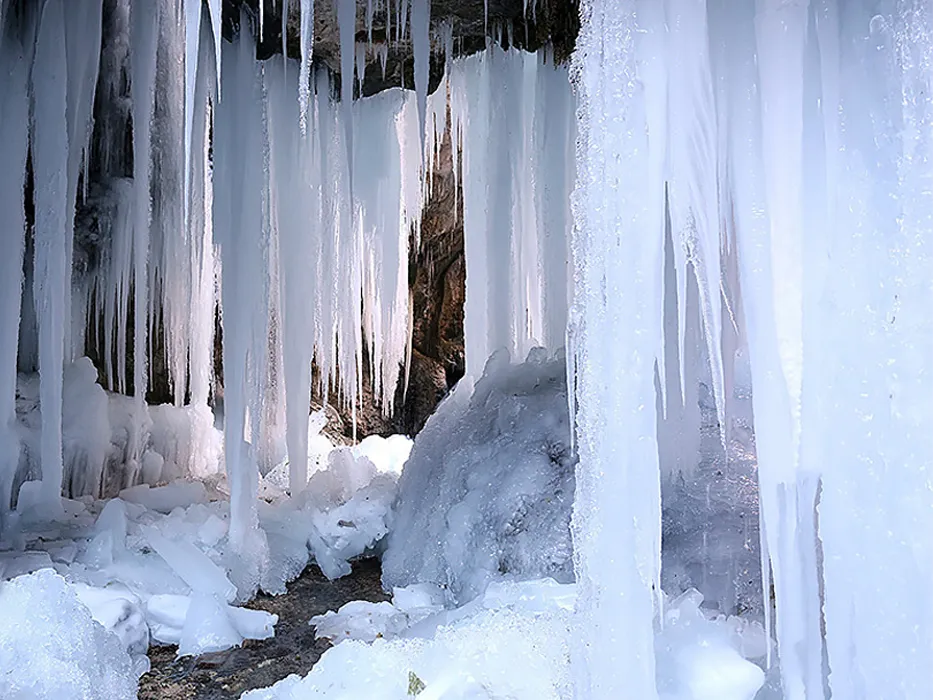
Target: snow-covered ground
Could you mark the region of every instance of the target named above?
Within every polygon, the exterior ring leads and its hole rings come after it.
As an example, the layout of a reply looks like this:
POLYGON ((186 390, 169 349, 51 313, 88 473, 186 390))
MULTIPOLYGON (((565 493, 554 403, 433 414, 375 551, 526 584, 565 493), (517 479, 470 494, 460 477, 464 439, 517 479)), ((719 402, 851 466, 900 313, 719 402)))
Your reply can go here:
MULTIPOLYGON (((462 607, 450 610, 438 609, 435 591, 418 585, 395 591, 392 603, 350 603, 337 612, 313 619, 318 634, 336 642, 306 678, 290 676, 270 688, 243 695, 250 700, 303 700, 307 698, 370 698, 374 700, 400 700, 415 695, 436 700, 485 700, 511 698, 542 700, 568 700, 573 697, 569 657, 575 632, 572 617, 576 596, 576 586, 545 579, 521 582, 492 582, 483 594, 462 607)), ((761 626, 736 617, 708 616, 699 608, 703 597, 693 589, 665 603, 663 622, 658 621, 655 642, 658 687, 661 700, 752 700, 764 683, 764 673, 757 663, 767 654, 767 639, 761 626)))

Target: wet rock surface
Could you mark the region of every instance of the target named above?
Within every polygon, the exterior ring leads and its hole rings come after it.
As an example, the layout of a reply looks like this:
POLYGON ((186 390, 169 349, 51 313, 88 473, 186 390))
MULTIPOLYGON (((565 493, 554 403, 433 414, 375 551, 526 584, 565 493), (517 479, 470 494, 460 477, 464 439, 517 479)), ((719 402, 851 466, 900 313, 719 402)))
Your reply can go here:
POLYGON ((260 595, 245 607, 271 612, 279 616, 274 638, 262 641, 247 641, 242 647, 200 657, 176 659, 176 647, 154 647, 150 649, 151 671, 141 678, 138 696, 140 700, 226 700, 240 697, 245 691, 269 686, 291 674, 306 675, 331 644, 325 640, 316 640, 309 619, 353 600, 384 601, 390 598, 381 588, 381 565, 374 558, 355 562, 350 576, 329 582, 314 564, 289 586, 287 593, 279 596, 260 595))

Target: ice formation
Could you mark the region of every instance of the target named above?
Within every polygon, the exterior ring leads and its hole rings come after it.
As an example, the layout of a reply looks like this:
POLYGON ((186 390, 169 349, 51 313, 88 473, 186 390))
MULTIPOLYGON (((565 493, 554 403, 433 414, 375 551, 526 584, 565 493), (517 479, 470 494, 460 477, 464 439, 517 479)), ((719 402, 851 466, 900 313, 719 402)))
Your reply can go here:
POLYGON ((54 571, 46 570, 0 583, 0 599, 4 612, 0 625, 0 696, 11 698, 75 698, 129 700, 136 697, 138 672, 117 637, 111 634, 95 621, 76 593, 54 571))
MULTIPOLYGON (((580 598, 577 692, 603 696, 625 677, 627 697, 657 698, 648 646, 658 561, 657 443, 651 412, 657 395, 650 379, 656 362, 669 401, 672 383, 661 337, 672 338, 662 312, 664 226, 669 210, 680 309, 690 308, 687 275, 694 274, 712 371, 711 384, 724 433, 729 429, 725 407, 734 398, 737 346, 746 345, 752 385, 762 524, 762 567, 766 586, 773 579, 783 697, 920 697, 930 682, 930 608, 920 587, 933 568, 928 531, 933 498, 926 474, 932 446, 921 426, 931 416, 923 344, 929 332, 929 195, 930 41, 933 11, 916 2, 672 2, 586 3, 572 72, 580 101, 574 218, 575 296, 570 337, 579 454, 574 528, 580 598), (611 562, 609 542, 627 553, 611 562)), ((684 348, 687 323, 679 321, 678 344, 684 348)))
POLYGON ((573 116, 575 105, 565 66, 555 66, 546 53, 532 54, 490 46, 486 51, 452 63, 450 74, 452 128, 455 138, 454 159, 461 159, 467 288, 464 315, 467 374, 478 379, 490 354, 505 347, 515 357, 524 357, 536 345, 554 351, 564 346, 568 302, 570 213, 569 207, 575 132, 573 116))
POLYGON ((570 445, 570 428, 567 408, 564 358, 549 358, 543 348, 536 348, 525 363, 510 366, 507 350, 490 358, 484 375, 475 385, 462 381, 441 405, 418 436, 399 483, 398 515, 383 558, 383 581, 388 588, 424 582, 443 587, 450 603, 465 603, 483 592, 490 582, 507 576, 522 579, 550 576, 567 583, 573 580, 569 519, 573 494, 573 468, 576 460, 570 445))
MULTIPOLYGON (((723 667, 744 669, 732 691, 658 684, 664 658, 657 640, 677 626, 662 595, 661 478, 687 474, 716 413, 720 440, 728 452, 750 373, 766 602, 774 581, 777 658, 787 700, 823 697, 920 697, 931 686, 930 169, 933 9, 915 0, 582 0, 583 22, 569 73, 539 56, 491 46, 483 53, 449 62, 442 88, 428 96, 432 9, 425 0, 386 2, 387 42, 411 42, 416 90, 353 100, 364 70, 356 43, 356 0, 336 0, 342 78, 339 100, 327 75, 312 68, 314 3, 301 0, 300 61, 259 61, 248 17, 231 43, 220 38, 222 1, 102 0, 0 3, 0 525, 5 541, 30 550, 3 556, 3 577, 54 564, 90 586, 111 574, 134 594, 123 603, 85 597, 113 630, 143 609, 156 638, 174 641, 190 652, 269 632, 265 623, 231 611, 229 602, 274 589, 314 556, 331 576, 374 546, 393 524, 394 480, 357 453, 314 473, 307 424, 313 360, 324 392, 355 411, 360 402, 364 356, 383 410, 390 410, 409 358, 408 243, 414 241, 449 102, 455 167, 464 200, 467 296, 465 313, 467 379, 423 435, 424 449, 446 452, 445 415, 465 418, 495 392, 489 377, 468 392, 491 354, 502 348, 523 358, 535 345, 554 351, 566 341, 568 405, 579 455, 572 531, 579 598, 565 637, 578 697, 741 696, 760 679, 726 654, 723 667), (222 453, 231 505, 173 488, 145 489, 179 476, 211 476, 222 453), (164 362, 174 405, 145 405, 157 362, 164 362), (212 388, 213 334, 222 312, 224 394, 212 388), (126 490, 95 522, 91 498, 126 490), (208 402, 224 409, 223 453, 208 402)), ((502 551, 472 530, 499 500, 468 501, 449 522, 446 561, 410 542, 386 558, 386 571, 450 586, 454 600, 479 594, 503 565, 502 551)), ((486 471, 453 449, 455 479, 430 488, 462 490, 486 471)), ((475 440, 505 432, 520 397, 503 397, 496 419, 475 440)), ((435 653, 428 644, 387 650, 381 662, 395 674, 406 655, 435 653)), ((397 538, 418 529, 405 495, 397 538)), ((404 480, 431 471, 418 448, 404 480)), ((694 598, 674 605, 683 617, 697 617, 694 598)), ((708 657, 677 657, 695 668, 715 665, 708 657)), ((389 44, 367 47, 385 65, 389 44)))
MULTIPOLYGON (((143 483, 120 491, 117 497, 103 502, 89 497, 62 501, 65 515, 53 524, 35 515, 35 507, 43 504, 41 493, 21 490, 15 543, 5 542, 0 555, 0 599, 6 580, 50 568, 60 574, 97 622, 112 633, 139 672, 148 668, 148 644, 177 645, 180 655, 197 655, 236 646, 246 640, 272 637, 276 616, 236 606, 252 596, 255 584, 268 594, 278 594, 314 560, 329 577, 347 575, 355 558, 378 550, 395 517, 396 482, 412 442, 400 436, 387 439, 374 436, 353 447, 336 447, 315 439, 318 452, 308 457, 322 462, 312 475, 303 499, 289 499, 285 490, 264 482, 257 512, 257 527, 267 544, 268 561, 257 584, 237 578, 235 566, 242 552, 231 539, 232 515, 224 481, 176 481, 155 488, 143 483)), ((80 632, 79 626, 62 624, 61 636, 80 632)), ((28 648, 28 640, 21 636, 10 642, 28 648)))

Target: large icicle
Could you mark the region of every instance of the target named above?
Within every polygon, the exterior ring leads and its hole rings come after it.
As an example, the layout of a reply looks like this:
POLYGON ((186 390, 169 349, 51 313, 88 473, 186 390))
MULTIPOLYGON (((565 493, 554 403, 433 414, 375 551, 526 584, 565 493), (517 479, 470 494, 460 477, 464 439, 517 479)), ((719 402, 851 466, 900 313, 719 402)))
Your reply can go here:
MULTIPOLYGON (((803 354, 803 269, 802 246, 804 223, 802 184, 804 180, 803 121, 804 50, 808 21, 808 5, 760 0, 755 18, 761 118, 761 155, 770 228, 766 237, 755 242, 768 247, 767 276, 741 283, 744 290, 754 287, 758 298, 751 312, 757 314, 752 362, 761 508, 764 515, 764 534, 773 567, 777 614, 777 632, 784 690, 787 700, 822 697, 823 689, 817 570, 815 564, 817 474, 812 465, 800 465, 801 401, 803 354), (763 342, 771 347, 762 352, 763 342)), ((750 176, 736 169, 736 179, 750 176)), ((761 266, 746 275, 761 274, 761 266)), ((810 167, 817 161, 812 153, 810 167)))
POLYGON ((453 63, 450 79, 452 126, 455 143, 453 151, 462 150, 464 226, 467 290, 464 314, 467 374, 479 376, 488 357, 498 348, 507 348, 513 356, 523 356, 536 344, 555 350, 564 344, 567 306, 567 244, 570 226, 569 201, 571 156, 574 131, 571 117, 575 105, 565 68, 555 66, 538 56, 491 47, 485 52, 453 63))
POLYGON ((677 268, 681 291, 679 295, 681 374, 687 351, 684 340, 687 260, 691 262, 697 278, 713 381, 713 390, 721 424, 725 426, 722 361, 720 348, 721 324, 720 281, 720 221, 717 174, 717 127, 710 60, 706 2, 695 0, 670 0, 667 19, 670 29, 668 108, 671 114, 666 123, 670 136, 669 153, 669 192, 672 228, 675 239, 675 250, 680 262, 677 268))
POLYGON ((804 405, 804 457, 814 456, 823 468, 819 529, 823 552, 825 635, 832 698, 920 698, 928 694, 933 680, 933 608, 927 584, 933 577, 933 431, 933 379, 930 374, 930 340, 933 336, 933 182, 933 79, 933 11, 928 3, 892 2, 884 15, 863 3, 816 2, 822 73, 823 120, 828 162, 826 168, 827 230, 807 230, 804 237, 805 311, 815 315, 805 334, 804 401, 824 398, 812 413, 804 405), (819 356, 811 374, 811 349, 819 356), (808 453, 810 436, 818 447, 808 453), (819 235, 817 249, 808 245, 819 235))
MULTIPOLYGON (((18 335, 23 282, 23 256, 26 226, 24 202, 24 185, 28 147, 29 104, 28 85, 28 67, 24 50, 18 41, 0 39, 0 121, 0 163, 4 164, 0 176, 0 243, 4 252, 0 259, 0 538, 4 533, 7 514, 10 508, 12 486, 20 455, 19 439, 15 431, 15 405, 18 335)), ((4 35, 3 19, 0 15, 0 37, 4 35)))
POLYGON ((68 181, 67 200, 68 210, 65 234, 66 242, 66 269, 68 273, 64 303, 67 310, 64 330, 65 360, 71 362, 84 350, 82 341, 85 330, 82 317, 73 312, 71 274, 73 265, 74 213, 80 175, 83 163, 86 189, 87 158, 91 135, 91 118, 98 77, 102 29, 102 0, 90 0, 80 3, 68 2, 64 4, 66 54, 68 78, 67 112, 69 146, 67 175, 68 181), (73 315, 75 327, 71 328, 73 315))
POLYGON ((267 195, 267 151, 261 78, 246 14, 241 15, 241 30, 234 44, 224 42, 223 49, 229 56, 222 79, 224 96, 218 107, 215 123, 214 229, 221 250, 224 381, 224 450, 231 502, 229 537, 233 558, 226 566, 242 598, 251 597, 259 585, 268 555, 264 535, 258 526, 257 495, 259 473, 257 452, 262 410, 262 391, 268 335, 267 319, 269 282, 267 225, 264 220, 267 195))
POLYGON ((647 225, 658 220, 647 210, 652 195, 644 174, 649 171, 649 134, 641 88, 636 78, 636 51, 642 29, 636 20, 641 2, 608 2, 581 2, 582 25, 572 65, 578 98, 577 180, 573 200, 574 219, 574 337, 578 465, 572 530, 579 596, 572 653, 576 697, 657 698, 654 662, 654 587, 658 578, 660 543, 660 494, 655 411, 654 367, 660 336, 663 230, 647 225))
POLYGON ((130 460, 138 460, 141 453, 139 422, 143 414, 148 383, 147 362, 149 338, 148 334, 150 306, 149 289, 149 263, 150 227, 152 219, 151 171, 152 121, 155 100, 157 56, 161 3, 137 0, 131 6, 131 39, 133 50, 131 61, 131 79, 133 102, 133 173, 134 207, 132 260, 133 278, 133 380, 135 403, 134 415, 136 424, 131 437, 130 460))
POLYGON ((280 256, 280 277, 283 325, 282 342, 287 419, 286 436, 289 459, 289 482, 292 496, 299 494, 308 480, 308 419, 311 390, 311 362, 314 346, 316 283, 314 245, 319 219, 313 189, 302 167, 311 164, 310 153, 306 148, 307 142, 300 134, 298 122, 299 104, 294 100, 294 89, 286 84, 286 68, 267 64, 269 135, 272 146, 270 154, 270 181, 273 195, 271 214, 278 233, 280 256))
POLYGON ((66 308, 66 289, 70 279, 66 235, 73 212, 69 210, 67 197, 68 187, 67 57, 65 41, 65 15, 62 0, 49 0, 44 6, 38 32, 32 75, 33 114, 32 159, 34 176, 35 230, 33 289, 38 327, 40 384, 40 401, 42 409, 42 433, 40 449, 43 501, 51 514, 60 513, 63 470, 62 441, 62 393, 65 325, 70 309, 66 308))
POLYGON ((300 44, 301 58, 299 74, 299 117, 302 133, 306 131, 311 89, 311 66, 314 37, 314 0, 301 0, 300 9, 300 44))

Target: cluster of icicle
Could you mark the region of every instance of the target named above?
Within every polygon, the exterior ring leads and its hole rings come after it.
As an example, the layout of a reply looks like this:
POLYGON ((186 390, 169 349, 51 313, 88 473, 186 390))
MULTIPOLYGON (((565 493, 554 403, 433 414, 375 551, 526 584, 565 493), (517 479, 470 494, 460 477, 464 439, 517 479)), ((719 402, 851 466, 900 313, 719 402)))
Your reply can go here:
MULTIPOLYGON (((0 148, 5 168, 0 180, 0 233, 6 246, 0 294, 0 450, 0 511, 6 511, 19 458, 15 433, 16 360, 29 353, 30 333, 20 331, 20 318, 35 316, 34 365, 40 372, 42 484, 50 510, 58 510, 63 471, 61 442, 62 368, 94 347, 109 390, 133 394, 141 417, 154 354, 161 353, 177 403, 206 407, 211 399, 215 314, 219 308, 223 331, 225 457, 232 502, 230 537, 246 562, 244 577, 257 577, 264 547, 256 527, 257 478, 287 454, 306 455, 312 360, 317 366, 323 393, 333 388, 354 412, 361 398, 364 358, 382 409, 391 410, 409 358, 411 325, 408 284, 409 241, 419 239, 421 213, 451 111, 455 171, 462 167, 467 271, 467 364, 478 377, 487 356, 500 345, 521 356, 533 345, 562 346, 567 307, 567 263, 574 107, 566 71, 541 55, 491 49, 479 57, 453 62, 451 26, 431 37, 429 0, 398 1, 385 8, 395 42, 410 39, 415 59, 414 93, 397 89, 354 101, 352 79, 342 81, 339 100, 325 71, 311 71, 313 2, 301 2, 301 59, 256 60, 253 29, 244 13, 234 42, 220 41, 220 0, 107 0, 22 3, 0 0, 0 148), (99 259, 72 274, 76 205, 95 196, 99 259), (446 74, 439 88, 428 96, 428 65, 432 42, 446 53, 446 74), (23 192, 30 152, 34 185, 35 222, 29 238, 23 192), (105 184, 103 193, 87 192, 91 168, 105 184)), ((385 46, 356 46, 356 1, 336 2, 343 75, 363 78, 366 51, 385 56, 385 46)), ((300 491, 307 479, 305 459, 291 459, 292 492, 300 491)), ((132 444, 127 458, 138 460, 146 445, 132 444)), ((141 441, 139 425, 129 439, 141 441)))
MULTIPOLYGON (((178 404, 188 395, 192 404, 207 406, 213 335, 214 264, 211 237, 206 136, 209 81, 196 67, 211 54, 213 29, 219 32, 221 0, 210 0, 203 28, 201 0, 182 3, 113 1, 105 14, 103 0, 20 3, 0 0, 0 141, 5 170, 0 180, 0 233, 5 247, 0 334, 0 426, 3 455, 0 459, 0 513, 9 509, 11 483, 19 461, 19 443, 14 433, 16 362, 39 369, 42 413, 41 463, 44 498, 51 513, 59 511, 63 469, 61 416, 63 368, 84 353, 88 346, 98 343, 111 389, 127 390, 127 347, 133 347, 132 386, 140 409, 145 399, 148 377, 147 358, 153 351, 155 323, 162 322, 165 353, 178 404), (99 234, 111 241, 93 274, 75 274, 76 204, 88 198, 89 173, 94 158, 111 189, 98 215, 99 234), (33 223, 26 262, 26 216, 27 156, 31 160, 33 223), (132 178, 119 177, 127 159, 120 149, 132 121, 132 178), (95 98, 102 106, 100 123, 93 125, 95 98), (110 41, 102 47, 105 15, 110 41), (132 84, 132 100, 127 100, 126 83, 132 84), (104 135, 92 143, 93 129, 104 135)), ((144 445, 134 445, 129 459, 138 459, 144 445)))
POLYGON ((652 644, 653 595, 658 591, 660 524, 653 365, 662 362, 662 257, 666 210, 677 243, 680 308, 686 274, 696 274, 719 410, 732 390, 726 378, 735 355, 722 352, 723 329, 735 325, 748 348, 752 374, 766 584, 773 573, 778 646, 784 698, 920 698, 933 684, 933 602, 928 589, 933 576, 933 377, 929 370, 933 342, 933 5, 907 0, 884 2, 749 0, 622 0, 610 3, 590 0, 580 8, 584 19, 572 70, 580 102, 578 169, 574 199, 576 272, 572 330, 580 459, 574 525, 581 598, 577 685, 579 697, 656 697, 652 644))

